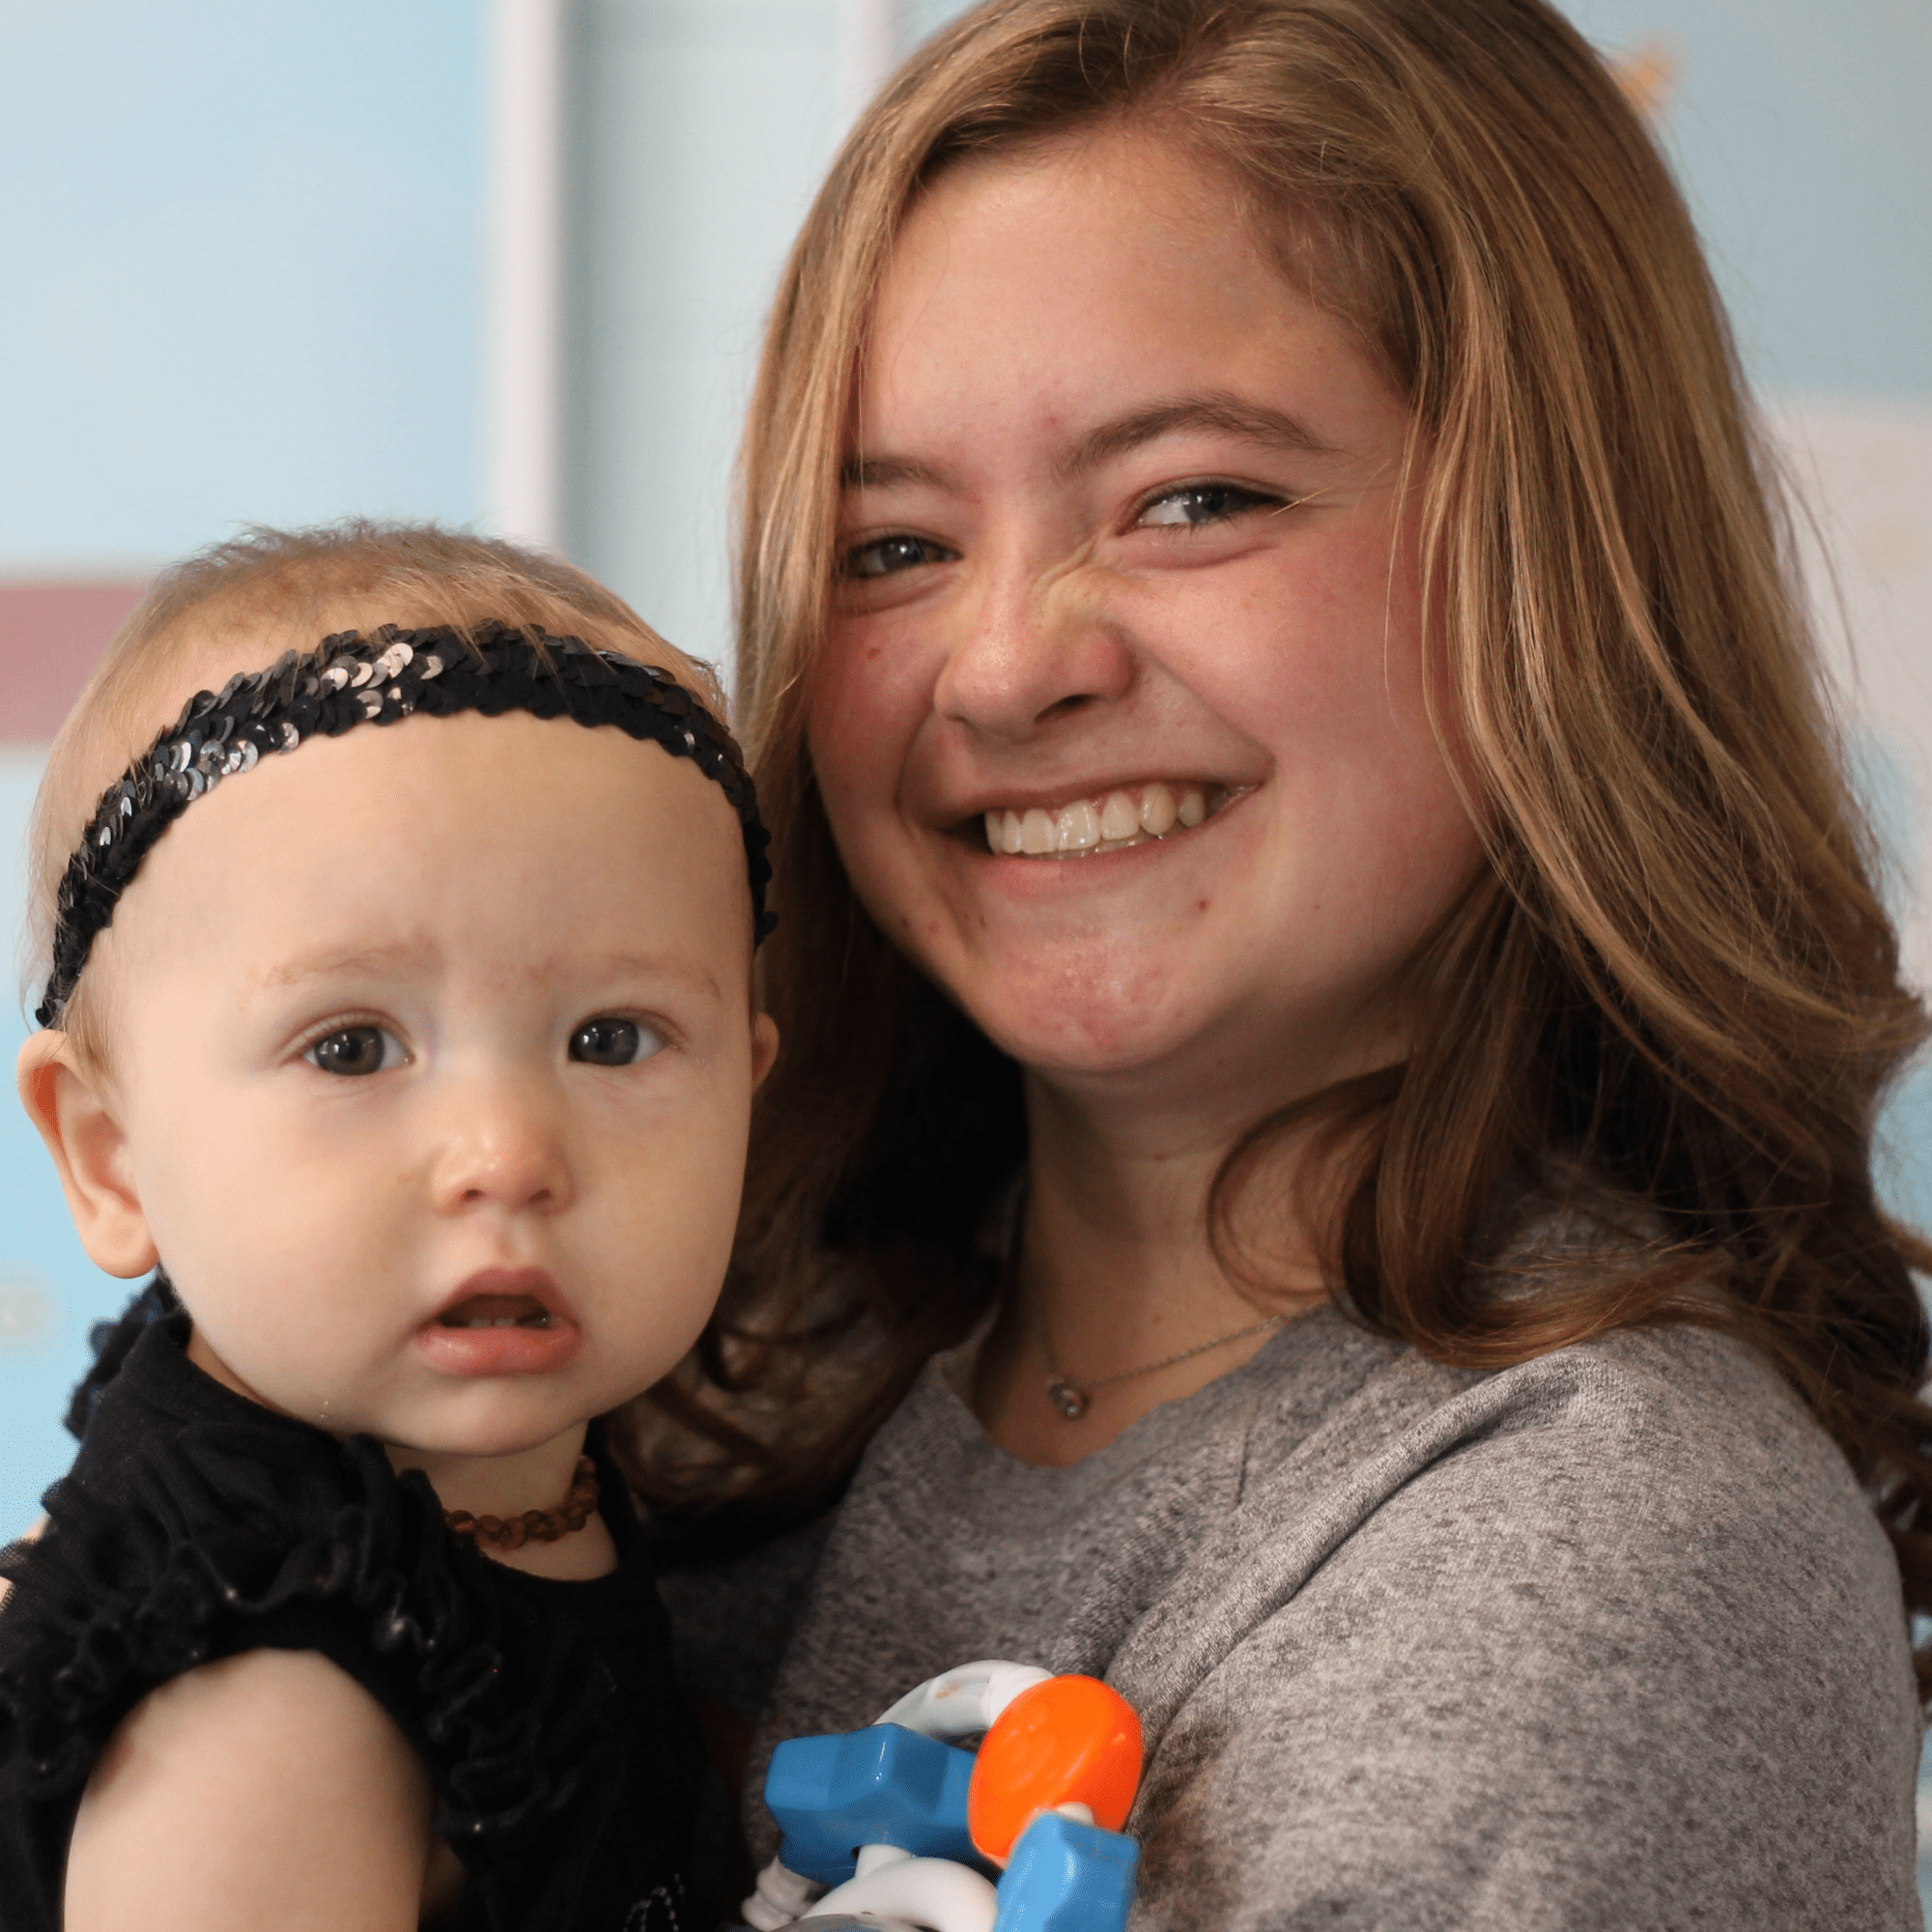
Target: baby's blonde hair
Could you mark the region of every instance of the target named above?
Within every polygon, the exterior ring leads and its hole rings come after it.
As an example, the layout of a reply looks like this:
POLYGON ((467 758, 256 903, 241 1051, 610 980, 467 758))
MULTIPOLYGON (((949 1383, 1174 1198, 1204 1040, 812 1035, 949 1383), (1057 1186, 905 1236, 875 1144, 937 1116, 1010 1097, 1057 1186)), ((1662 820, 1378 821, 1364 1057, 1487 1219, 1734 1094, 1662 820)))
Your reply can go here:
MULTIPOLYGON (((164 570, 110 642, 50 750, 35 804, 29 838, 29 913, 23 980, 35 986, 47 971, 61 876, 101 793, 193 695, 189 680, 221 645, 228 671, 263 668, 287 649, 311 650, 327 632, 392 623, 412 627, 448 625, 467 638, 492 622, 554 636, 574 636, 670 671, 723 720, 724 696, 711 668, 674 649, 611 592, 560 559, 511 543, 436 526, 353 519, 298 531, 255 526, 164 570)), ((82 977, 58 1022, 84 1062, 105 1064, 105 1038, 99 986, 82 977)))

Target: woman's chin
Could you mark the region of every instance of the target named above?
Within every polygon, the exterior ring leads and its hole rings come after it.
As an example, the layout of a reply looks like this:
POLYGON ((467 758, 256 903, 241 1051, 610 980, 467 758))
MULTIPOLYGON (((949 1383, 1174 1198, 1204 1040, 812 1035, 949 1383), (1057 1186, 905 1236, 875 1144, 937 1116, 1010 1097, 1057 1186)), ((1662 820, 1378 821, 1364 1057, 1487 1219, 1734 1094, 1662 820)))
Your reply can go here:
POLYGON ((1104 970, 1083 971, 1071 961, 1059 961, 1049 970, 1008 967, 959 975, 949 989, 997 1046, 1028 1068, 1046 1077, 1122 1075, 1174 1062, 1215 1027, 1214 1004, 1198 998, 1205 989, 1198 976, 1178 975, 1167 961, 1150 961, 1138 972, 1113 957, 1104 970))

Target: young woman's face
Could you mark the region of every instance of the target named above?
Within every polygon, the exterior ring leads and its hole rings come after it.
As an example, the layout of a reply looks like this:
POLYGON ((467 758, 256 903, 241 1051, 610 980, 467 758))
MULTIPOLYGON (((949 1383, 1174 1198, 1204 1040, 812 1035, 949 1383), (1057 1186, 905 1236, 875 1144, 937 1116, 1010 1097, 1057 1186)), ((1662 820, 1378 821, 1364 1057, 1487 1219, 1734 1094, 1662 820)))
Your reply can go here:
POLYGON ((1398 489, 1408 416, 1350 330, 1292 288, 1233 215, 1227 185, 1173 145, 1115 133, 952 170, 926 194, 904 228, 877 304, 847 451, 834 618, 809 707, 811 757, 854 887, 883 929, 1023 1064, 1074 1076, 1189 1064, 1264 1080, 1327 1078, 1391 1048, 1377 994, 1478 864, 1478 841, 1427 722, 1413 529, 1398 489))

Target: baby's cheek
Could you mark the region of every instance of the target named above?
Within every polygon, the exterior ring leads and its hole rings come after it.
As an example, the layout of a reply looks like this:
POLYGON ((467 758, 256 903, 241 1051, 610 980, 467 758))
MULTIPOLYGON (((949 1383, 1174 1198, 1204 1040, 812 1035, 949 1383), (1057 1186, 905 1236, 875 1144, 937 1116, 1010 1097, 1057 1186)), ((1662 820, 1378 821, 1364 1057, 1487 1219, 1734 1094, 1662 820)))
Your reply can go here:
POLYGON ((733 1108, 698 1119, 687 1119, 677 1133, 655 1137, 601 1187, 602 1206, 568 1236, 581 1260, 586 1325, 608 1353, 600 1369, 629 1382, 633 1394, 669 1371, 688 1350, 717 1302, 734 1240, 745 1155, 743 1109, 733 1108))

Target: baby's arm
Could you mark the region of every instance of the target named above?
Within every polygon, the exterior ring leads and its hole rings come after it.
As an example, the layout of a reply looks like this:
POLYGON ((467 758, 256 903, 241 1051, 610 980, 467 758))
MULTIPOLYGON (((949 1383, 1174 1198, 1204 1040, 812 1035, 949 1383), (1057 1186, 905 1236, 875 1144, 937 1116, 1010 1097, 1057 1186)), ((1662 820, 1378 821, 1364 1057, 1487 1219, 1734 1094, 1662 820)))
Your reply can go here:
POLYGON ((431 1845, 429 1781, 399 1731, 361 1687, 317 1653, 261 1650, 198 1668, 153 1691, 121 1725, 93 1772, 73 1831, 66 1879, 65 1932, 413 1932, 421 1915, 431 1845))
MULTIPOLYGON (((38 1541, 46 1527, 47 1518, 43 1515, 37 1519, 33 1525, 14 1540, 20 1544, 28 1544, 38 1541)), ((12 1584, 4 1577, 0 1577, 0 1606, 3 1606, 12 1588, 12 1584)))

